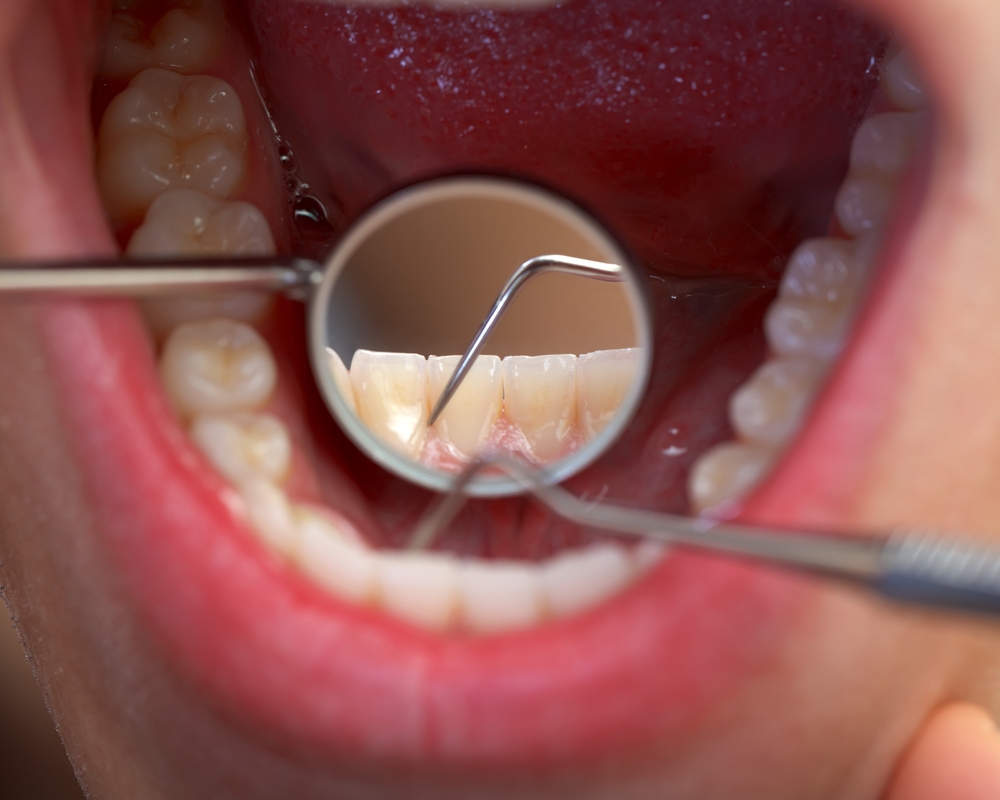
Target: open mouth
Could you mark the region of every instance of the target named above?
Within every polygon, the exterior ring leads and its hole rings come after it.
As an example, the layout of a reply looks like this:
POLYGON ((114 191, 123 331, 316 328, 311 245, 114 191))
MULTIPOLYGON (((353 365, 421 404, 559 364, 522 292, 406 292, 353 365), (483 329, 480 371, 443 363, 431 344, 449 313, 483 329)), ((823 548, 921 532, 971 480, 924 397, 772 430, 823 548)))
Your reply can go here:
MULTIPOLYGON (((863 307, 865 326, 877 325, 881 295, 864 307, 888 230, 904 230, 896 195, 917 196, 930 139, 926 99, 907 51, 856 12, 826 2, 677 5, 643 2, 471 3, 454 8, 250 0, 224 7, 208 0, 123 2, 112 12, 91 97, 95 161, 79 153, 80 174, 97 175, 80 199, 79 228, 54 250, 96 252, 112 243, 129 255, 297 253, 320 259, 363 211, 402 185, 452 173, 497 172, 553 187, 592 211, 625 243, 646 271, 656 314, 654 366, 648 391, 628 431, 599 461, 566 484, 576 494, 664 511, 795 521, 784 506, 818 458, 846 472, 858 454, 829 446, 830 432, 809 412, 836 402, 841 370, 865 345, 851 330, 863 307)), ((83 465, 82 489, 121 583, 165 658, 221 718, 277 751, 346 764, 359 773, 387 765, 461 775, 467 770, 550 770, 644 758, 681 742, 742 693, 749 678, 777 659, 817 593, 813 586, 779 572, 593 535, 520 498, 472 501, 428 554, 402 550, 433 495, 385 472, 354 447, 335 425, 313 385, 305 350, 303 309, 292 301, 242 294, 145 301, 47 304, 39 317, 75 458, 83 465)), ((592 360, 561 358, 542 385, 497 362, 475 379, 476 395, 435 429, 434 440, 462 454, 475 450, 503 419, 540 463, 586 431, 598 402, 579 388, 598 374, 592 360)), ((359 413, 394 431, 375 383, 407 396, 407 413, 426 416, 434 358, 369 354, 343 368, 359 413), (406 384, 403 362, 423 383, 406 384)), ((851 442, 862 434, 845 422, 838 433, 851 442)))

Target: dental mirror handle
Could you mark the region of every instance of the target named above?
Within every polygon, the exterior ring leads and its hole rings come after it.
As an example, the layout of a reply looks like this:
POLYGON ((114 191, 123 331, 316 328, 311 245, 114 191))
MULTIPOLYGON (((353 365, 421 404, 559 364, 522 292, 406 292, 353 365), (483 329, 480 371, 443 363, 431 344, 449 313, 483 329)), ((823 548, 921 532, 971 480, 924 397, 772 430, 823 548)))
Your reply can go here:
POLYGON ((85 296, 151 296, 198 291, 227 291, 254 290, 280 292, 299 299, 305 299, 322 278, 322 265, 307 259, 274 256, 247 258, 160 259, 71 261, 32 261, 0 263, 0 297, 85 296))

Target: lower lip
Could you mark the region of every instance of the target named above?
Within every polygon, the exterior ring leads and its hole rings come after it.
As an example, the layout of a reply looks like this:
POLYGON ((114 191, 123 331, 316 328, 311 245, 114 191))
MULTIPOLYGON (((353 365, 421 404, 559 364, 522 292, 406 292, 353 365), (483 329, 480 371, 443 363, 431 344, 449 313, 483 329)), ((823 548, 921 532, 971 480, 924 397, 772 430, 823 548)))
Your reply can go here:
POLYGON ((252 538, 227 499, 229 490, 196 453, 173 419, 161 391, 144 329, 129 304, 55 304, 43 310, 43 325, 60 388, 73 446, 85 471, 85 488, 108 548, 142 617, 183 674, 208 694, 227 716, 298 752, 348 759, 377 758, 379 762, 442 767, 532 767, 574 764, 676 743, 714 708, 724 704, 776 656, 814 591, 801 581, 734 562, 676 552, 629 590, 591 613, 514 635, 486 639, 445 637, 416 630, 364 608, 344 604, 314 588, 252 538), (74 341, 72 353, 60 344, 74 341))

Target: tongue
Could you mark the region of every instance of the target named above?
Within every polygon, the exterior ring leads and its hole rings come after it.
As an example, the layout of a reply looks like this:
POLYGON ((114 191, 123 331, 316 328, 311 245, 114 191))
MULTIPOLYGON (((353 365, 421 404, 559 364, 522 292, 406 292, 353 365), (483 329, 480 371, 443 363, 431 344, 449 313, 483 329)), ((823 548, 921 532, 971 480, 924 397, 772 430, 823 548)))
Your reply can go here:
POLYGON ((312 186, 338 228, 378 197, 404 183, 447 171, 499 171, 529 178, 562 190, 596 212, 652 267, 683 274, 722 273, 772 277, 797 241, 826 229, 834 193, 843 176, 850 136, 863 114, 878 79, 873 67, 881 53, 885 37, 850 11, 816 0, 772 4, 677 0, 579 0, 528 12, 465 8, 450 12, 419 6, 383 8, 274 0, 250 0, 248 23, 257 40, 273 110, 312 186))

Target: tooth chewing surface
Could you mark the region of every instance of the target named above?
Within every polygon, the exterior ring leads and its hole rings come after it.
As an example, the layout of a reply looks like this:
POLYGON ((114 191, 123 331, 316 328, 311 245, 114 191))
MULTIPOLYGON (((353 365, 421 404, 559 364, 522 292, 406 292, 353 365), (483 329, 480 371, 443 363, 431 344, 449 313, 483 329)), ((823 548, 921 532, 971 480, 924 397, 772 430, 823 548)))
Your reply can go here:
POLYGON ((850 169, 835 201, 835 216, 843 231, 854 240, 825 238, 806 241, 793 254, 779 286, 778 296, 765 315, 765 330, 772 355, 730 399, 730 421, 738 440, 717 445, 698 457, 688 477, 688 495, 694 511, 701 512, 735 502, 748 493, 766 475, 778 456, 778 449, 793 439, 822 383, 826 368, 840 353, 849 332, 861 290, 874 259, 881 232, 889 214, 896 184, 911 162, 926 120, 926 96, 908 53, 891 47, 881 67, 883 94, 896 109, 868 117, 856 133, 850 155, 850 169))

